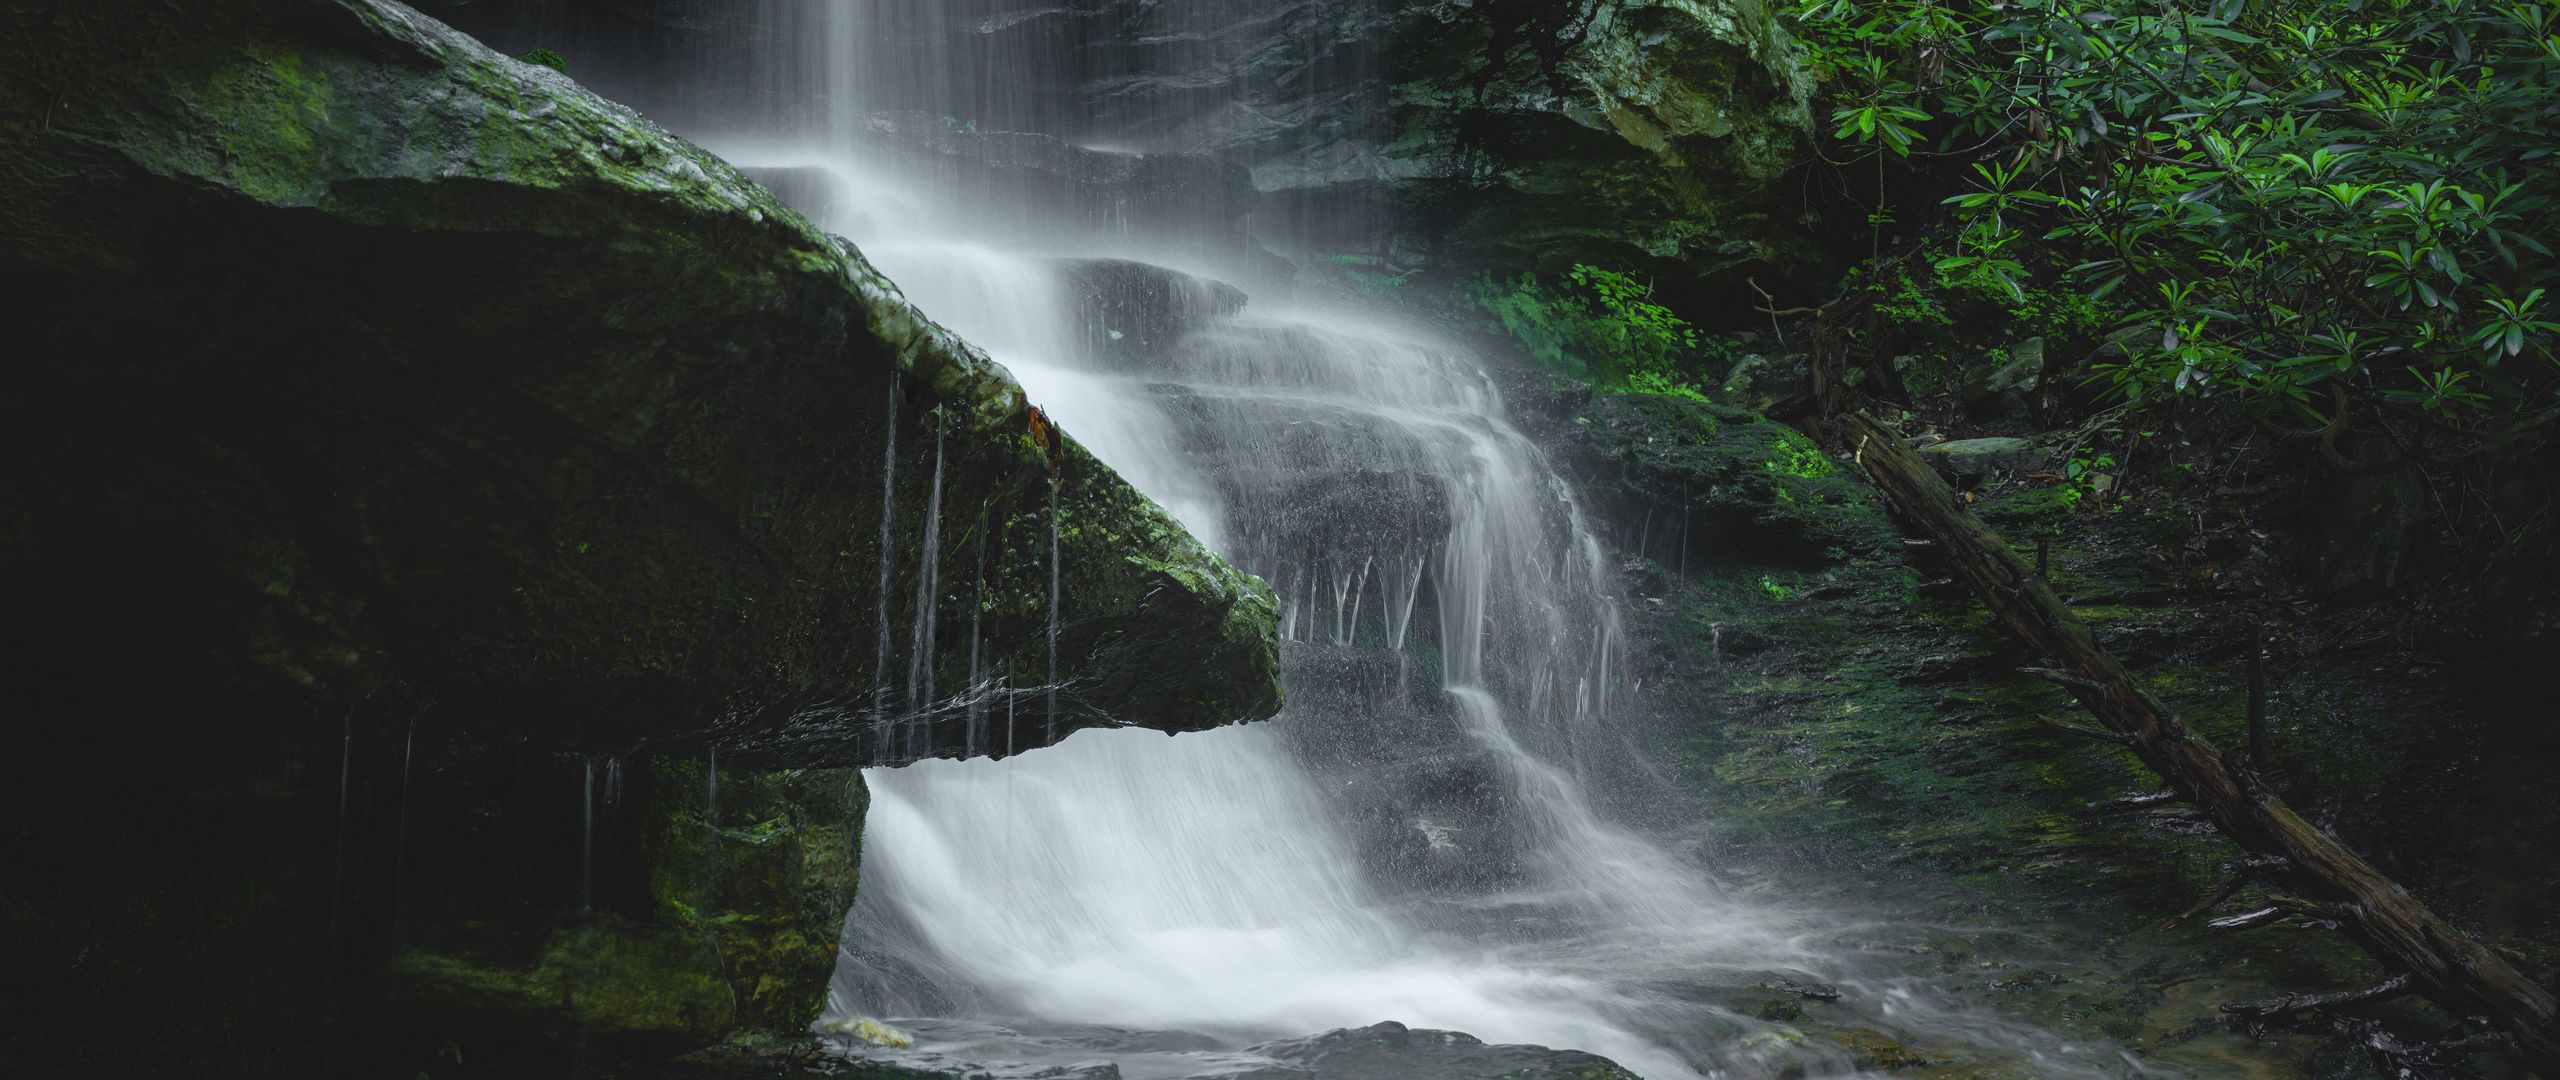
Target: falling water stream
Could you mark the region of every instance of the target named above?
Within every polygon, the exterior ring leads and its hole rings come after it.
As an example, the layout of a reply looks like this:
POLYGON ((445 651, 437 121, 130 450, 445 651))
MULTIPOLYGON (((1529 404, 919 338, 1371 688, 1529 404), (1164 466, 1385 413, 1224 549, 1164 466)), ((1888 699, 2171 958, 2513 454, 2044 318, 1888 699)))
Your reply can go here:
MULTIPOLYGON (((1853 1073, 1848 1056, 1730 1011, 1704 989, 1781 976, 1862 986, 1884 1022, 2013 1045, 2046 1075, 2121 1075, 2118 1057, 1927 1000, 1908 979, 1865 983, 1824 946, 1841 928, 1733 888, 1646 830, 1650 779, 1611 723, 1627 694, 1613 569, 1571 492, 1505 416, 1501 395, 1473 357, 1429 330, 1351 300, 1293 287, 1250 240, 1183 233, 1198 207, 1133 203, 1103 214, 992 200, 967 177, 984 159, 914 150, 924 136, 964 145, 982 134, 914 114, 940 64, 916 57, 884 76, 870 47, 928 6, 882 0, 774 5, 773 84, 823 106, 758 129, 691 132, 851 239, 924 311, 1003 362, 1052 418, 1229 560, 1269 582, 1281 600, 1286 715, 1270 722, 1172 738, 1145 731, 1088 731, 1027 756, 873 769, 862 879, 830 1008, 915 1030, 922 1062, 1033 1066, 1106 1058, 1128 1077, 1210 1075, 1252 1064, 1251 1042, 1387 1021, 1603 1054, 1651 1078, 1853 1073)), ((1053 153, 1105 172, 1114 153, 1060 144, 1053 153)), ((939 446, 889 450, 936 456, 935 505, 894 509, 940 516, 939 446)), ((923 603, 915 634, 930 638, 935 605, 923 603)), ((925 570, 917 596, 938 596, 938 570, 925 570)))

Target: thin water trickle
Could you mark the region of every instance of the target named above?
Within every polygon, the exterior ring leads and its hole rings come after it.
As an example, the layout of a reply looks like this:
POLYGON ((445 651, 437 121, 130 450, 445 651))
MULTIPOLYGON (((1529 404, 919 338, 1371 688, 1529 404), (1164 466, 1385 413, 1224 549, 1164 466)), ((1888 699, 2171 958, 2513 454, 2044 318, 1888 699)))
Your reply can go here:
POLYGON ((1054 490, 1047 510, 1050 572, 1046 634, 1047 665, 1045 689, 1046 709, 1046 742, 1057 742, 1059 653, 1062 606, 1060 512, 1054 490))
POLYGON ((917 557, 918 565, 906 703, 913 716, 906 756, 921 756, 929 750, 931 732, 925 706, 936 700, 933 678, 940 586, 940 534, 945 446, 943 434, 937 429, 930 495, 917 557))
POLYGON ((965 756, 972 758, 980 756, 986 744, 983 730, 986 719, 988 682, 983 667, 982 644, 982 615, 986 604, 987 522, 983 508, 975 530, 977 538, 977 552, 969 636, 969 675, 966 717, 965 756))
POLYGON ((877 647, 871 720, 879 734, 875 761, 891 761, 891 683, 889 677, 892 660, 892 593, 897 552, 895 529, 897 438, 897 418, 902 379, 894 372, 889 380, 883 424, 884 449, 876 623, 877 647))

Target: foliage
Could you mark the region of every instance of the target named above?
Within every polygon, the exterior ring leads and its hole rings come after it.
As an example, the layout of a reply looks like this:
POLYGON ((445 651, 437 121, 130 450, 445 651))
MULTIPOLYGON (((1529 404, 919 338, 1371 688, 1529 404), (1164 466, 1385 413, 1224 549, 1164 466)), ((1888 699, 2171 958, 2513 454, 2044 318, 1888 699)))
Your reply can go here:
POLYGON ((1802 479, 1815 479, 1832 474, 1837 468, 1828 457, 1817 447, 1786 441, 1773 446, 1774 457, 1762 464, 1771 475, 1802 479))
POLYGON ((1710 401, 1703 390, 1675 374, 1660 371, 1646 370, 1630 374, 1623 387, 1627 391, 1676 397, 1702 402, 1710 401))
POLYGON ((562 55, 548 48, 537 48, 517 58, 526 63, 547 67, 564 74, 568 73, 567 63, 562 55))
MULTIPOLYGON (((2064 478, 2059 487, 2059 497, 2066 508, 2078 508, 2088 497, 2105 495, 2117 487, 2117 459, 2111 454, 2084 448, 2074 453, 2064 468, 2064 478)), ((2117 498, 2119 506, 2127 496, 2118 491, 2117 498)), ((2102 497, 2097 505, 2106 506, 2106 500, 2102 497)))
MULTIPOLYGON (((1944 247, 1928 265, 1945 282, 1993 287, 2034 308, 2039 284, 2061 282, 2082 299, 2119 306, 2119 323, 2147 328, 2123 358, 2100 372, 2110 390, 2135 402, 2194 395, 2232 402, 2280 429, 2331 434, 2350 423, 2378 423, 2396 435, 2448 434, 2487 444, 2506 444, 2560 414, 2560 275, 2547 243, 2560 193, 2549 131, 2560 118, 2560 6, 2534 0, 2219 0, 2162 4, 2121 0, 2024 0, 1984 6, 1918 0, 1800 0, 1799 33, 1832 98, 1833 134, 1920 168, 1966 173, 1970 188, 1945 200, 1944 247)), ((1928 308, 1889 292, 1898 310, 1928 319, 1928 308)))
POLYGON ((1622 272, 1577 263, 1559 284, 1552 286, 1527 273, 1507 282, 1489 278, 1478 282, 1465 298, 1492 319, 1489 328, 1507 335, 1528 355, 1545 366, 1607 389, 1676 395, 1704 401, 1695 370, 1702 335, 1695 326, 1652 298, 1652 285, 1622 272))
POLYGON ((1851 287, 1872 287, 1877 291, 1876 311, 1895 325, 1933 332, 1968 326, 1974 318, 2000 318, 2020 332, 2093 341, 2128 315, 2125 305, 2083 289, 2047 286, 2030 279, 2003 280, 1949 261, 1954 249, 1942 245, 1923 248, 1917 261, 1893 260, 1851 270, 1851 287))

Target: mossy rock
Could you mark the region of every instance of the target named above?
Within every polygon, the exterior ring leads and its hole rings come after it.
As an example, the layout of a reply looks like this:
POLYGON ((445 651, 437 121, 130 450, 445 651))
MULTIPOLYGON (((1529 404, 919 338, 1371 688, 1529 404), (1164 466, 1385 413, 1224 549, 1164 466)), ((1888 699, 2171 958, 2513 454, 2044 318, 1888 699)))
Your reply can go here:
POLYGON ((1270 715, 1280 702, 1270 591, 1213 556, 1033 408, 1002 368, 920 316, 846 241, 826 235, 728 165, 546 67, 505 57, 391 0, 212 0, 184 5, 0 4, 0 102, 12 161, 0 207, 0 275, 20 314, 0 414, 11 462, 0 489, 0 588, 19 699, 66 764, 15 786, 0 809, 13 858, 60 869, 0 892, 0 922, 17 941, 81 934, 112 946, 40 948, 0 980, 0 998, 26 1006, 0 1054, 42 1073, 346 1073, 383 1054, 409 960, 444 956, 486 1002, 533 1001, 601 979, 621 986, 489 1030, 576 1030, 658 1054, 743 1026, 792 1027, 816 1008, 853 874, 859 803, 791 821, 792 857, 742 844, 695 852, 682 806, 643 798, 716 750, 735 791, 824 769, 1045 742, 1090 725, 1192 730, 1270 715), (993 677, 1019 688, 1045 683, 1015 732, 989 731, 955 693, 993 677), (133 1023, 130 1003, 166 992, 194 1002, 183 1021, 133 1023), (738 887, 705 900, 672 884, 707 859, 738 887), (626 803, 589 791, 602 762, 628 783, 626 803))
POLYGON ((1840 563, 1859 555, 1892 549, 1898 535, 1865 481, 1824 453, 1807 435, 1747 410, 1683 397, 1633 393, 1593 395, 1586 412, 1587 448, 1573 464, 1592 494, 1617 505, 1616 518, 1645 513, 1654 530, 1673 527, 1691 562, 1738 559, 1804 568, 1840 563))
MULTIPOLYGON (((25 442, 10 507, 47 523, 9 536, 19 610, 61 617, 37 655, 89 668, 100 655, 177 655, 192 671, 301 703, 402 697, 490 734, 591 751, 701 730, 719 716, 743 730, 846 714, 890 668, 901 713, 918 665, 934 687, 964 686, 972 626, 996 668, 1046 679, 1051 529, 1071 591, 1059 642, 1064 723, 1193 728, 1268 715, 1277 705, 1269 591, 1204 551, 1165 515, 1038 416, 1002 369, 921 317, 847 244, 820 232, 732 168, 549 70, 503 57, 395 3, 233 0, 192 15, 21 16, 17 114, 51 118, 24 145, 0 266, 39 315, 23 325, 22 355, 46 358, 10 416, 25 442), (941 610, 928 643, 914 637, 919 595, 941 610), (108 589, 61 587, 79 576, 106 578, 108 589)), ((957 753, 958 724, 894 753, 957 753)))
POLYGON ((1431 260, 1457 278, 1487 268, 1558 273, 1578 262, 1625 269, 1654 280, 1674 307, 1709 310, 1751 275, 1777 288, 1817 286, 1829 263, 1802 217, 1779 210, 1802 202, 1784 191, 1813 130, 1806 78, 1772 9, 1753 0, 1637 0, 1576 11, 1558 6, 1410 4, 1398 8, 1392 154, 1432 159, 1398 191, 1404 215, 1428 240, 1431 260))
MULTIPOLYGON (((822 1010, 844 916, 856 889, 865 794, 857 769, 721 771, 715 784, 704 758, 613 760, 608 788, 577 784, 589 761, 568 757, 542 786, 595 792, 583 833, 543 828, 565 814, 517 799, 492 804, 481 791, 460 793, 499 819, 468 835, 423 837, 410 854, 405 927, 383 978, 381 1028, 395 1062, 433 1072, 432 1052, 456 1044, 489 1069, 529 1068, 574 1052, 648 1060, 668 1058, 739 1034, 804 1034, 822 1010)), ((431 777, 416 793, 432 821, 449 781, 431 777)))

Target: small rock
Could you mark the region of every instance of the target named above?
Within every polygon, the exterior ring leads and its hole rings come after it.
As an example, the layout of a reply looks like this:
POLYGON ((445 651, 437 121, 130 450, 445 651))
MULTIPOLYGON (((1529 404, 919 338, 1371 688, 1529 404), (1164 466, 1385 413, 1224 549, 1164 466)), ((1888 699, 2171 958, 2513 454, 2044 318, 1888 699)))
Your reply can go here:
POLYGON ((2041 337, 2030 337, 2012 345, 2006 360, 1996 367, 1969 378, 1963 392, 1965 403, 1976 405, 2001 399, 2011 394, 2032 395, 2041 387, 2045 374, 2046 353, 2045 342, 2041 337))
POLYGON ((1954 477, 1977 477, 2000 471, 2014 471, 2031 468, 2040 463, 2042 455, 2030 440, 2013 437, 1991 437, 1950 441, 1921 448, 1922 456, 1941 472, 1954 477))
POLYGON ((2039 389, 2045 374, 2047 359, 2046 343, 2041 336, 2032 336, 2015 343, 2010 350, 2010 361, 1994 375, 1995 391, 2015 390, 2024 393, 2034 393, 2039 389))

